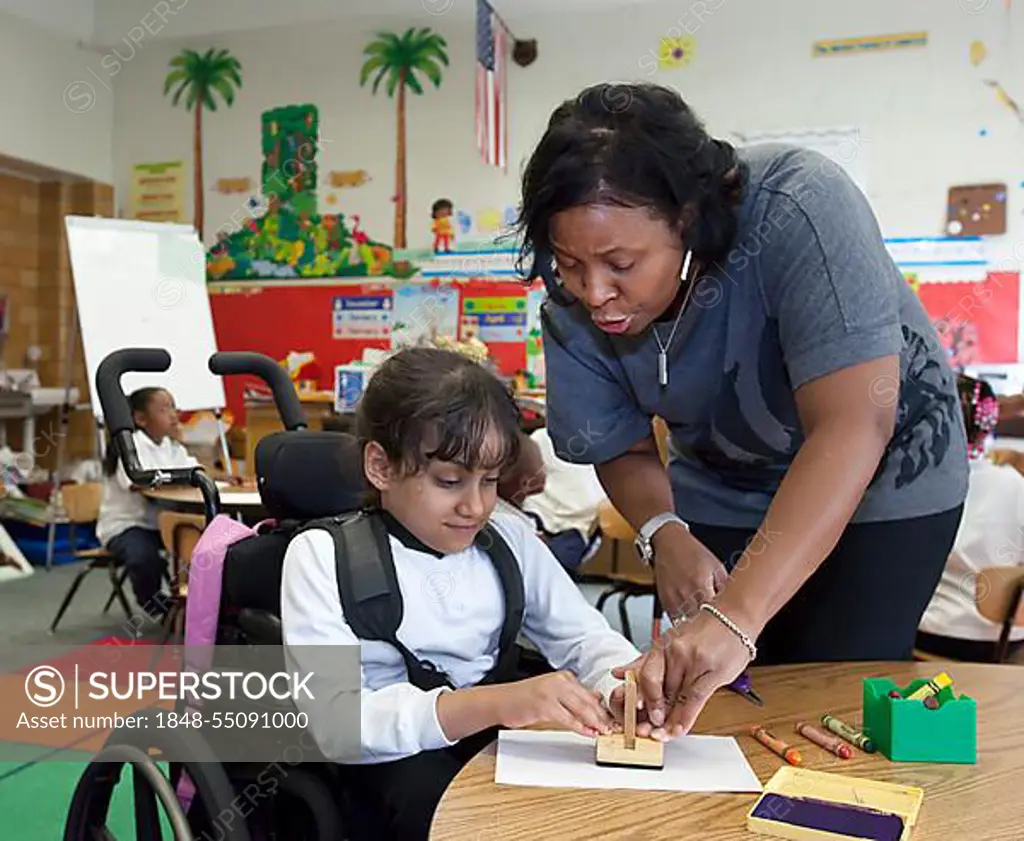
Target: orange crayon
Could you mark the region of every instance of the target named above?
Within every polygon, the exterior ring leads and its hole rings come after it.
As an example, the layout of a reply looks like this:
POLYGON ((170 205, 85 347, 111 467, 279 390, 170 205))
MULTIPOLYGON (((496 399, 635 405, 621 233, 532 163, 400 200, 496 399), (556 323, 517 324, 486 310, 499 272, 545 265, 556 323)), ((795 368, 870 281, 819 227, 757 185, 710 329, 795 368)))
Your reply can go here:
POLYGON ((762 727, 754 724, 750 729, 750 734, 761 743, 780 756, 787 762, 792 765, 799 765, 803 762, 798 751, 775 736, 762 727))

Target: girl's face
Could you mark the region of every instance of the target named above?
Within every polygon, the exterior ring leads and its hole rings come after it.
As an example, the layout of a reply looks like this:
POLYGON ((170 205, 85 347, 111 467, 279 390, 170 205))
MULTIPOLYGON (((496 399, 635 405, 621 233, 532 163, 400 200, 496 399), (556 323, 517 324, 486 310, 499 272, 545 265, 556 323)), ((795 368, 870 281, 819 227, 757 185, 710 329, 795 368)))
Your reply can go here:
POLYGON ((158 443, 162 442, 164 438, 177 431, 178 419, 176 407, 172 396, 168 391, 161 389, 150 396, 145 412, 135 412, 135 422, 138 428, 143 429, 152 439, 158 443))
POLYGON ((643 208, 631 208, 606 205, 582 205, 560 212, 552 218, 550 234, 558 273, 567 290, 586 306, 598 327, 612 334, 638 335, 670 307, 678 292, 683 258, 681 229, 675 229, 643 208))
MULTIPOLYGON (((364 450, 364 470, 369 481, 380 493, 382 507, 389 512, 418 539, 436 551, 447 554, 463 551, 472 544, 477 534, 488 521, 497 502, 499 470, 468 469, 459 464, 431 461, 426 468, 414 474, 404 474, 389 462, 383 448, 371 441, 364 450)), ((493 433, 488 440, 497 448, 497 433, 493 433)))

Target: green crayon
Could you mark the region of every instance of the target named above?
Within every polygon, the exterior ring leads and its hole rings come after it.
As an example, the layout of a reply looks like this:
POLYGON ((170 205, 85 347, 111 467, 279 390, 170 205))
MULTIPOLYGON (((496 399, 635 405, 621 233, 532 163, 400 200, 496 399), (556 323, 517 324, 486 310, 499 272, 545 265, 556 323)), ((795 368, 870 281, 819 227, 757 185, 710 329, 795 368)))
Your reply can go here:
POLYGON ((873 742, 862 732, 831 715, 823 715, 821 719, 822 724, 829 730, 867 753, 874 753, 876 748, 873 742))

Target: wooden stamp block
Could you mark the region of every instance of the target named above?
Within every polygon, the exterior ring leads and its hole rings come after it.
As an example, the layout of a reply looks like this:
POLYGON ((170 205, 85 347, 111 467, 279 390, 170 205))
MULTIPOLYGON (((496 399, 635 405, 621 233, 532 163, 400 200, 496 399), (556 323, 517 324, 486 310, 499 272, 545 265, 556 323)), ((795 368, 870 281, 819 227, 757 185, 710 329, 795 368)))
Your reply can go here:
POLYGON ((637 688, 635 674, 631 671, 625 675, 624 723, 624 732, 598 737, 596 745, 596 764, 601 765, 609 765, 634 767, 663 768, 663 743, 649 738, 638 738, 635 733, 636 725, 637 688))
POLYGON ((663 743, 649 738, 635 737, 633 748, 625 748, 623 733, 598 736, 596 750, 596 764, 603 766, 623 766, 660 769, 664 768, 663 743))

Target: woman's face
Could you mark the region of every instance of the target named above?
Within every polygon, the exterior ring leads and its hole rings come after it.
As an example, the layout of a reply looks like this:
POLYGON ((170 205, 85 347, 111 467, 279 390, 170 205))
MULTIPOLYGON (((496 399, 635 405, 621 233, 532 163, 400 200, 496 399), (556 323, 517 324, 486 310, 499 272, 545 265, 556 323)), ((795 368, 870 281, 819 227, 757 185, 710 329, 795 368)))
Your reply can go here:
POLYGON ((683 252, 680 232, 645 209, 603 205, 582 205, 558 213, 552 218, 550 234, 558 273, 567 290, 587 307, 596 325, 606 332, 619 335, 637 335, 668 309, 679 291, 683 252))

